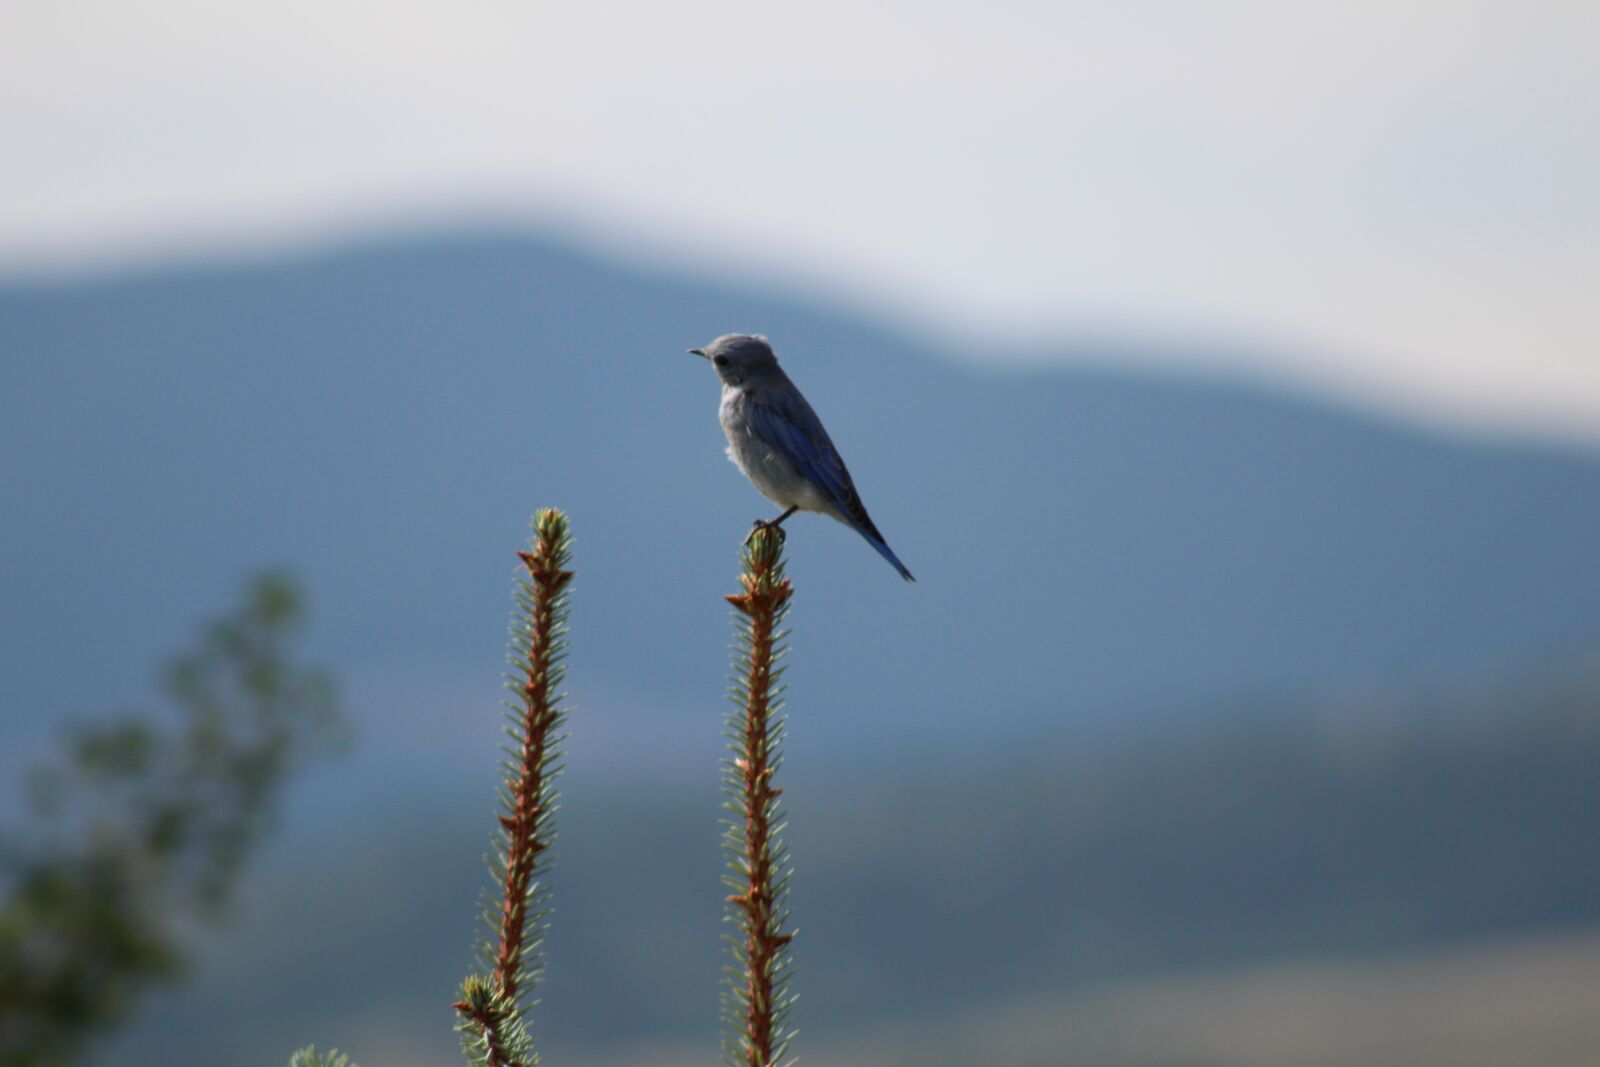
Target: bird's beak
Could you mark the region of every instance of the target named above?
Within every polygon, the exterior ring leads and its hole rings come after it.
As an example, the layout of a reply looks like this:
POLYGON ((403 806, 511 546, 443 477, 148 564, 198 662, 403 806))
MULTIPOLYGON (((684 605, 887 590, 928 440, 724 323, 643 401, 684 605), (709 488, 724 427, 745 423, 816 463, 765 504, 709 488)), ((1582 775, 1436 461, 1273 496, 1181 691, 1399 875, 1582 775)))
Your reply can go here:
POLYGON ((699 348, 691 348, 693 349, 686 350, 691 354, 698 356, 702 358, 706 358, 706 354, 704 350, 699 348))

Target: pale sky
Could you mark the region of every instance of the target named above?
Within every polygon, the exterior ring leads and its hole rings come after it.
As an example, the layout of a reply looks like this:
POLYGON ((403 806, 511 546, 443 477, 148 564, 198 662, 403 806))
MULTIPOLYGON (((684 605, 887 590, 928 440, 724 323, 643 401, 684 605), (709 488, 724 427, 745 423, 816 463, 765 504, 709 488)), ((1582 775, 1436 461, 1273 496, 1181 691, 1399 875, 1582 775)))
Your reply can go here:
POLYGON ((1102 3, 564 3, 470 0, 433 4, 288 0, 250 6, 203 0, 8 0, 0 11, 0 268, 11 274, 246 247, 297 245, 394 225, 489 217, 530 223, 713 275, 765 277, 850 304, 956 346, 1011 360, 1048 338, 1091 334, 1203 342, 1212 353, 1237 343, 1249 370, 1335 388, 1424 414, 1600 435, 1600 2, 1574 2, 1102 3))

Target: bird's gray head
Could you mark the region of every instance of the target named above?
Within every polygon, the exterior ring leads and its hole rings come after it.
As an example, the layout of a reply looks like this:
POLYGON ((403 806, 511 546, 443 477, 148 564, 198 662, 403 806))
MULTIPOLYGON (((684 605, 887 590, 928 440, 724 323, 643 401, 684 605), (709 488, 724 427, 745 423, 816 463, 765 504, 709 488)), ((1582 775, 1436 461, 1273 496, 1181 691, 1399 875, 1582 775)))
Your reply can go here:
POLYGON ((719 337, 703 349, 689 349, 691 353, 709 360, 723 384, 736 387, 778 371, 777 359, 768 340, 762 335, 728 334, 719 337))

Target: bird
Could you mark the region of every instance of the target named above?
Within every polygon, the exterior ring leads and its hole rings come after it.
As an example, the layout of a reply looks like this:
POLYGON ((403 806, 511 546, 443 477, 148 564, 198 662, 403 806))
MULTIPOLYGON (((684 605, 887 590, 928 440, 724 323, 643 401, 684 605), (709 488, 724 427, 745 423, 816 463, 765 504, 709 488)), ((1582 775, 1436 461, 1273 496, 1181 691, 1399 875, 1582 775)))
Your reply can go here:
POLYGON ((844 461, 809 403, 783 370, 766 336, 734 333, 720 336, 703 348, 690 348, 688 353, 707 359, 722 383, 720 420, 728 441, 727 455, 762 495, 786 510, 774 520, 756 520, 755 527, 782 531, 782 523, 799 510, 826 514, 855 530, 910 583, 916 579, 894 553, 869 516, 844 461))

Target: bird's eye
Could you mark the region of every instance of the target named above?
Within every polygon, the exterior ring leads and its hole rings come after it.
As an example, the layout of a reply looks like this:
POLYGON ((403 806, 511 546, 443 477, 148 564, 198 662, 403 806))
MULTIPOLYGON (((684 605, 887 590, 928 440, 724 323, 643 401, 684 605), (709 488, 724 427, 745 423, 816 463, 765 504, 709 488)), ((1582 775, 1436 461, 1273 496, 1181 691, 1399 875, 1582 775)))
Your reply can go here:
POLYGON ((714 357, 713 362, 717 367, 724 367, 728 365, 729 361, 728 357, 721 355, 714 357))

